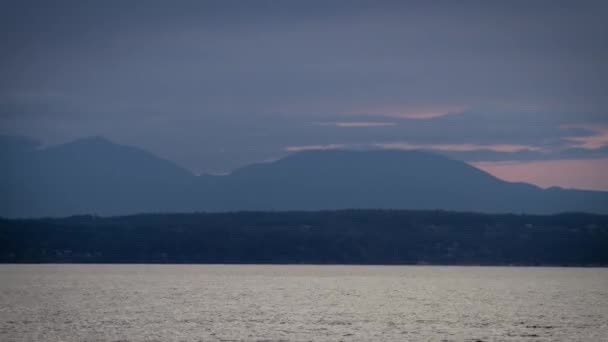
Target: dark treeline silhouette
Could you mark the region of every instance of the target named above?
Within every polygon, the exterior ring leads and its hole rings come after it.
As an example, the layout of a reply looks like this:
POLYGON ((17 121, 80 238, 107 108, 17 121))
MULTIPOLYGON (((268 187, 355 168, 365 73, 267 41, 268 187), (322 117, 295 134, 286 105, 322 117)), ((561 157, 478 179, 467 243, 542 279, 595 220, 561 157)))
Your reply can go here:
POLYGON ((150 214, 116 217, 77 216, 59 219, 0 220, 0 261, 7 263, 17 262, 52 263, 66 262, 85 263, 282 263, 341 264, 466 264, 493 265, 608 265, 608 216, 584 214, 563 214, 547 216, 516 215, 504 214, 500 215, 435 211, 370 210, 345 210, 312 212, 257 212, 170 214, 150 214))

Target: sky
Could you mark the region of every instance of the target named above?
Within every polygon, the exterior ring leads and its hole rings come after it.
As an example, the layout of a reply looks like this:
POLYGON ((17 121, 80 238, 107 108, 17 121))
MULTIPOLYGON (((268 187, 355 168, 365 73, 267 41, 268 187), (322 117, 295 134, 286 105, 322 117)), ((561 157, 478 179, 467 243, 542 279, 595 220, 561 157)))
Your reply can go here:
POLYGON ((103 136, 115 142, 141 147, 198 173, 225 173, 250 163, 271 160, 302 150, 340 148, 363 149, 426 149, 466 161, 506 180, 531 182, 545 187, 556 186, 608 190, 608 4, 604 1, 210 1, 23 1, 0 1, 0 135, 29 137, 46 146, 91 136, 103 136))

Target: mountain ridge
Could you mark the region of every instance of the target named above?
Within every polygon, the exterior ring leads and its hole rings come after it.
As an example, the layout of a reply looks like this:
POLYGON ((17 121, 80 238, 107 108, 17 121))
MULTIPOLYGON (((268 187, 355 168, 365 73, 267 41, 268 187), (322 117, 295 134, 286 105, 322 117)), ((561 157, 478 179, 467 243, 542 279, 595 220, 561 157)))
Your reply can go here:
POLYGON ((4 161, 9 167, 0 172, 0 216, 14 217, 65 216, 80 214, 118 215, 153 212, 269 210, 393 209, 474 211, 478 212, 547 214, 576 211, 596 213, 608 213, 608 192, 555 188, 543 189, 532 184, 507 182, 464 162, 422 151, 380 150, 364 151, 342 150, 308 151, 298 152, 272 162, 251 164, 223 176, 196 175, 170 161, 158 157, 143 149, 114 143, 101 136, 77 140, 66 144, 36 150, 4 161))

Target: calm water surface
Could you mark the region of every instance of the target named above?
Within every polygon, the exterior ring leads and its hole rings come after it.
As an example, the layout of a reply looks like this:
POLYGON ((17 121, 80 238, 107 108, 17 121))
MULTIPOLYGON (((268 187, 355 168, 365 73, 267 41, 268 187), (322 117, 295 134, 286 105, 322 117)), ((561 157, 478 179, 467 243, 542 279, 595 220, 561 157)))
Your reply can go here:
POLYGON ((608 341, 608 269, 484 267, 283 266, 169 265, 0 265, 0 341, 478 341, 608 341))

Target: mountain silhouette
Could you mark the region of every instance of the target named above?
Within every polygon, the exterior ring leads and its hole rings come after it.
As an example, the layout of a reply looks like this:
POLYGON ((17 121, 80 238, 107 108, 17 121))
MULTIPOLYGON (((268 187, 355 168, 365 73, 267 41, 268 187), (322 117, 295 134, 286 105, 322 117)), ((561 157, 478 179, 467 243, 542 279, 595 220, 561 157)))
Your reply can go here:
POLYGON ((608 213, 608 192, 575 190, 555 188, 543 189, 529 184, 506 182, 463 162, 426 152, 386 150, 364 151, 333 150, 300 152, 270 163, 261 163, 243 167, 225 176, 195 175, 169 161, 157 157, 141 149, 115 144, 101 137, 93 137, 45 149, 36 149, 2 154, 3 164, 10 166, 0 171, 0 187, 2 194, 0 201, 0 215, 10 217, 64 216, 80 214, 118 215, 147 212, 224 211, 255 210, 320 210, 354 208, 415 209, 438 209, 464 211, 530 213, 584 212, 608 213))
POLYGON ((94 137, 79 140, 62 145, 11 156, 11 160, 3 162, 10 167, 0 173, 3 192, 0 215, 13 216, 47 216, 68 215, 84 213, 115 214, 182 209, 177 205, 180 193, 193 179, 193 175, 186 170, 141 149, 115 144, 101 137, 94 137))

